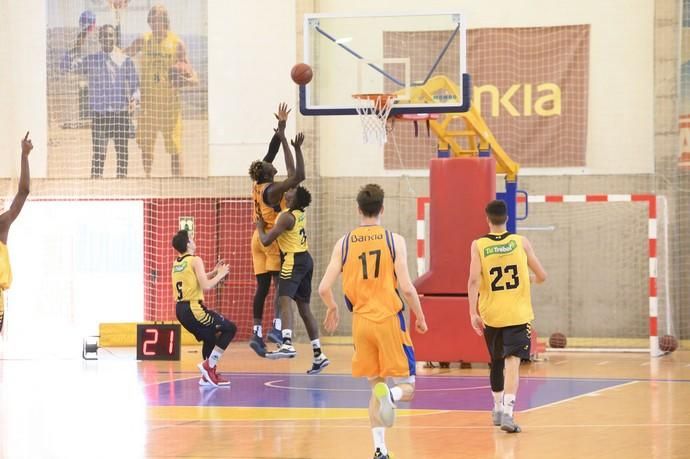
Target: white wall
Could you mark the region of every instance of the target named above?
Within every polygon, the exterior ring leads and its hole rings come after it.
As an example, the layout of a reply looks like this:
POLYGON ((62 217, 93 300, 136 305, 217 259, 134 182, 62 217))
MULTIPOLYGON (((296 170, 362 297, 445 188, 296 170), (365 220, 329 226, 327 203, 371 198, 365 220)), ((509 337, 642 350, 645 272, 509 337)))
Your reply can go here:
MULTIPOLYGON (((30 129, 35 149, 31 156, 31 173, 33 177, 45 177, 47 170, 47 116, 46 93, 45 0, 27 0, 20 2, 0 1, 0 61, 2 65, 0 76, 0 99, 2 106, 0 120, 0 177, 18 177, 21 138, 30 129)), ((7 190, 0 190, 0 194, 4 194, 7 190)))
MULTIPOLYGON (((209 0, 209 132, 210 142, 209 155, 210 175, 220 176, 231 175, 246 176, 249 163, 264 156, 276 122, 273 115, 280 101, 285 101, 291 107, 296 107, 296 87, 290 78, 290 70, 296 61, 296 49, 295 0, 228 1, 224 0, 209 0)), ((295 117, 298 109, 294 108, 288 126, 287 135, 291 137, 295 131, 295 117)), ((284 170, 281 153, 277 162, 279 170, 284 170)))
MULTIPOLYGON (((433 3, 433 10, 466 12, 469 28, 543 26, 589 23, 591 27, 588 142, 587 147, 587 171, 594 173, 648 173, 653 171, 653 73, 654 13, 652 0, 582 0, 578 2, 555 2, 551 0, 495 0, 488 2, 465 0, 438 0, 433 3)), ((296 59, 296 27, 295 0, 262 0, 258 2, 209 0, 209 175, 246 175, 247 164, 264 153, 275 123, 272 114, 278 102, 284 99, 291 107, 296 105, 296 88, 289 78, 289 72, 296 59)), ((0 56, 6 65, 1 78, 0 95, 4 107, 0 125, 0 177, 17 176, 20 135, 31 128, 35 148, 31 161, 32 177, 45 177, 47 169, 46 156, 47 129, 45 47, 46 25, 45 0, 25 0, 21 2, 0 2, 0 56)), ((391 175, 384 171, 381 148, 361 145, 359 121, 354 117, 320 118, 322 158, 321 170, 324 175, 336 176, 391 175)), ((400 0, 386 4, 367 0, 320 0, 319 13, 408 12, 419 11, 423 5, 416 0, 400 0)), ((289 135, 294 134, 294 123, 290 123, 289 135)))
MULTIPOLYGON (((496 0, 480 2, 469 0, 435 0, 432 9, 439 11, 460 11, 466 14, 468 28, 497 27, 525 27, 579 24, 591 24, 589 82, 589 105, 586 173, 650 173, 654 171, 653 128, 653 88, 654 0, 583 0, 576 2, 545 0, 496 0)), ((329 155, 322 155, 321 170, 324 176, 361 176, 384 175, 382 149, 368 145, 362 146, 356 141, 360 127, 355 117, 336 117, 320 119, 322 150, 327 148, 329 155)), ((354 0, 344 2, 337 0, 320 0, 318 13, 362 14, 366 13, 419 12, 424 5, 415 0, 401 0, 389 3, 354 0)))
POLYGON ((49 342, 50 352, 58 352, 63 346, 77 357, 82 337, 97 334, 99 322, 133 322, 143 320, 143 211, 143 201, 30 201, 25 206, 21 215, 12 226, 8 243, 14 278, 12 287, 6 292, 7 310, 7 328, 4 334, 9 348, 18 349, 22 352, 40 351, 49 342), (36 341, 35 336, 42 336, 44 340, 36 341))

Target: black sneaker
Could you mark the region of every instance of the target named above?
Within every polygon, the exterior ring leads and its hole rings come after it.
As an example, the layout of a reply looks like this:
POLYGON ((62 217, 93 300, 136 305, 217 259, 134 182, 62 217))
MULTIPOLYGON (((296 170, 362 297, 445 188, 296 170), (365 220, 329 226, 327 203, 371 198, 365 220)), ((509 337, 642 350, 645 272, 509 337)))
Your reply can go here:
POLYGON ((394 459, 390 452, 387 454, 383 454, 379 448, 376 448, 375 454, 374 455, 374 459, 394 459))
POLYGON ((326 354, 321 353, 318 358, 314 359, 311 369, 306 372, 311 375, 320 373, 320 372, 331 363, 325 355, 326 354))
POLYGON ((275 328, 271 328, 271 330, 267 333, 267 337, 268 341, 270 341, 278 345, 282 345, 283 340, 282 337, 282 331, 275 328))
POLYGON ((266 346, 262 338, 261 338, 255 333, 253 333, 249 343, 249 345, 255 352, 258 356, 262 357, 266 357, 266 346))

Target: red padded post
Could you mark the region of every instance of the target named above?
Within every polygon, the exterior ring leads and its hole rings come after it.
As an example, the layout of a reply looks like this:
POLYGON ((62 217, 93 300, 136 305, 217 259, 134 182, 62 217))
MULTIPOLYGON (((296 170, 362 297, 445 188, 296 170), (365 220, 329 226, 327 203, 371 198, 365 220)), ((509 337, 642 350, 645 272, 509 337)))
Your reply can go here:
POLYGON ((470 245, 472 240, 479 237, 488 231, 484 210, 486 204, 495 198, 495 185, 496 181, 495 162, 493 158, 454 158, 432 159, 430 166, 430 239, 429 243, 430 257, 429 269, 425 274, 416 280, 415 285, 420 294, 462 295, 467 293, 467 285, 470 257, 470 245))

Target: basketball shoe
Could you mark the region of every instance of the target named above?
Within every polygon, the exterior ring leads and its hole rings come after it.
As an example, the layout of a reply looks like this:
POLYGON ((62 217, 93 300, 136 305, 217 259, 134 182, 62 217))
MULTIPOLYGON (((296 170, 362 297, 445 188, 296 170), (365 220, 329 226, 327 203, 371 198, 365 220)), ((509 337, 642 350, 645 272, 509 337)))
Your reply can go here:
POLYGON ((385 383, 381 382, 374 385, 374 395, 379 401, 379 415, 382 423, 387 427, 392 427, 395 419, 395 409, 396 407, 392 399, 389 387, 385 383))
POLYGON ((322 370, 330 364, 330 362, 323 352, 319 356, 314 358, 311 369, 307 370, 307 374, 311 375, 320 373, 322 370))

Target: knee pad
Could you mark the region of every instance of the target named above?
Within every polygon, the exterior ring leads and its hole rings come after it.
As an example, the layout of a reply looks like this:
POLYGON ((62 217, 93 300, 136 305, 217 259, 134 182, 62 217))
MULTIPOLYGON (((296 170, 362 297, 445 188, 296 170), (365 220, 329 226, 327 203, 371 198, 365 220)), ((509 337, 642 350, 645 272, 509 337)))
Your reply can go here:
POLYGON ((232 322, 228 321, 227 319, 223 319, 221 323, 216 325, 216 330, 220 332, 220 336, 216 340, 216 345, 225 350, 229 344, 235 336, 237 329, 236 325, 232 322))
POLYGON ((490 367, 490 378, 491 388, 493 392, 500 392, 504 390, 504 367, 505 367, 503 359, 492 360, 490 367))

